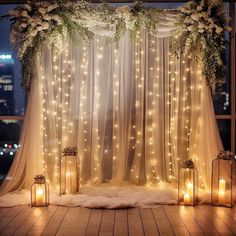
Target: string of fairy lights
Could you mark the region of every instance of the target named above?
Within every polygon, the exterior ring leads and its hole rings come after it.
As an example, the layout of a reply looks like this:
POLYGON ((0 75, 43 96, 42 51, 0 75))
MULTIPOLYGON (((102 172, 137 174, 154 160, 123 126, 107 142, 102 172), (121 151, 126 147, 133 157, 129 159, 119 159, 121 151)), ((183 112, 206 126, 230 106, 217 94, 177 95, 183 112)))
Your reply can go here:
MULTIPOLYGON (((105 45, 104 40, 99 37, 95 38, 92 45, 85 45, 75 52, 80 54, 78 61, 73 58, 75 54, 68 42, 62 50, 51 50, 51 70, 49 71, 47 63, 42 60, 40 70, 41 77, 42 107, 42 121, 41 130, 43 141, 43 159, 44 173, 53 185, 60 185, 61 152, 63 148, 71 144, 73 138, 77 137, 79 150, 81 176, 80 180, 83 184, 89 179, 94 183, 100 183, 102 179, 102 158, 112 149, 112 178, 117 178, 120 166, 119 162, 121 155, 128 155, 128 159, 132 160, 129 169, 129 179, 136 184, 146 183, 148 187, 158 184, 163 180, 172 182, 177 180, 180 161, 189 157, 192 139, 197 140, 198 137, 193 138, 191 122, 192 113, 200 112, 200 107, 196 106, 192 98, 193 91, 202 89, 201 75, 197 74, 198 80, 193 80, 195 67, 191 57, 178 57, 170 54, 165 58, 161 49, 165 43, 163 39, 158 39, 143 32, 137 32, 134 41, 134 79, 134 84, 131 101, 133 101, 131 116, 127 136, 129 145, 125 146, 123 141, 122 120, 120 114, 122 94, 123 84, 121 85, 122 74, 119 69, 122 62, 122 55, 118 46, 114 44, 110 46, 105 45), (108 51, 112 54, 111 60, 112 64, 112 91, 108 91, 112 96, 112 118, 107 118, 107 122, 112 122, 112 133, 109 149, 104 144, 105 131, 101 132, 100 120, 105 117, 102 108, 104 100, 102 96, 104 83, 101 83, 104 75, 103 70, 104 62, 108 51), (157 132, 163 129, 164 149, 160 147, 157 132), (164 174, 160 171, 161 167, 160 160, 164 158, 166 163, 164 172, 167 179, 163 179, 164 174), (70 114, 73 109, 78 111, 77 120, 70 114), (90 177, 83 175, 83 171, 89 170, 86 166, 90 166, 90 177), (71 104, 77 104, 72 100, 76 98, 79 102, 79 108, 75 108, 71 104), (139 173, 145 171, 145 177, 139 173), (110 51, 104 47, 111 47, 110 51), (160 112, 164 113, 160 119, 160 112), (121 152, 127 148, 128 152, 121 152)), ((196 150, 191 153, 194 161, 198 161, 196 150)), ((196 148, 198 144, 194 143, 192 149, 196 148)), ((202 70, 199 66, 197 73, 202 70)), ((199 132, 193 132, 197 136, 199 132)), ((169 47, 167 42, 165 47, 169 47)))

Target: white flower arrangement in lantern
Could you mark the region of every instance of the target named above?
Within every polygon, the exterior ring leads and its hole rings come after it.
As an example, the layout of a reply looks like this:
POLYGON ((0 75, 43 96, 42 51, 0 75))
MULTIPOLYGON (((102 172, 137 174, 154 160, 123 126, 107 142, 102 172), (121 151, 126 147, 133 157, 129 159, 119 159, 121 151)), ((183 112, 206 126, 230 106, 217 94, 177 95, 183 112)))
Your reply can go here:
POLYGON ((192 206, 197 204, 198 200, 198 172, 194 165, 194 164, 192 160, 188 160, 183 163, 183 164, 179 171, 178 186, 178 202, 179 204, 190 205, 192 206))
POLYGON ((34 182, 31 187, 31 207, 45 207, 49 205, 49 186, 46 180, 45 176, 41 175, 36 175, 34 178, 34 182))
POLYGON ((61 164, 60 177, 61 175, 60 182, 60 194, 77 193, 79 192, 80 184, 80 179, 79 162, 78 151, 77 147, 66 147, 63 151, 61 160, 61 164))
POLYGON ((236 195, 235 197, 236 183, 236 165, 233 153, 222 151, 217 155, 217 158, 212 161, 212 175, 211 196, 211 201, 212 205, 229 207, 233 207, 235 205, 236 195))

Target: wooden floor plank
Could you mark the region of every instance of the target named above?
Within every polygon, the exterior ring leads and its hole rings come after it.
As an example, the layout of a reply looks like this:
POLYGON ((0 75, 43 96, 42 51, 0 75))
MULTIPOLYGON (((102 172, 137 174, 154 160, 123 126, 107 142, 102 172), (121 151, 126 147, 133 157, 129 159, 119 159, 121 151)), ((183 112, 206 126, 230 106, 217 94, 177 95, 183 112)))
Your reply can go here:
POLYGON ((202 211, 204 215, 208 218, 209 222, 210 222, 214 225, 218 232, 222 235, 235 235, 232 231, 224 222, 217 214, 215 214, 214 210, 211 206, 211 208, 207 207, 201 207, 200 206, 196 207, 196 210, 198 210, 198 209, 202 211))
POLYGON ((116 210, 115 213, 115 219, 114 232, 114 236, 128 236, 128 216, 127 209, 119 209, 121 210, 116 210))
POLYGON ((229 209, 222 207, 215 207, 208 205, 199 205, 194 207, 173 205, 169 206, 160 206, 153 208, 136 208, 113 210, 91 209, 76 207, 66 207, 50 206, 46 208, 31 208, 27 206, 23 206, 11 208, 0 208, 0 236, 15 235, 64 235, 69 236, 78 235, 95 236, 99 235, 104 236, 108 235, 123 236, 164 235, 162 236, 177 235, 192 235, 196 236, 201 235, 223 235, 225 236, 236 235, 236 208, 229 209))
POLYGON ((214 236, 215 235, 219 235, 219 233, 216 229, 207 218, 201 211, 197 211, 196 208, 196 207, 193 207, 189 206, 185 208, 192 216, 196 220, 198 224, 206 235, 210 235, 214 236))
POLYGON ((86 236, 96 236, 99 234, 100 224, 101 226, 101 221, 103 213, 103 210, 101 209, 92 209, 89 220, 86 232, 86 236))
POLYGON ((155 235, 160 235, 156 224, 154 216, 151 209, 145 208, 140 208, 140 213, 143 225, 144 230, 144 234, 148 236, 155 235))
POLYGON ((204 235, 204 233, 203 231, 196 220, 192 216, 185 208, 189 206, 175 206, 175 208, 182 220, 188 230, 191 236, 192 235, 204 235))
POLYGON ((58 207, 53 215, 50 219, 43 232, 42 231, 42 235, 50 235, 48 236, 54 235, 56 234, 60 226, 60 225, 64 218, 68 210, 68 208, 66 207, 58 207))
POLYGON ((4 228, 1 232, 2 235, 10 235, 14 233, 17 229, 25 220, 32 212, 33 210, 34 209, 28 206, 24 206, 22 210, 20 207, 15 210, 18 210, 19 208, 19 212, 15 215, 16 214, 12 214, 16 216, 4 227, 4 228))
POLYGON ((221 207, 213 206, 215 207, 205 205, 203 206, 201 206, 199 207, 204 209, 205 207, 212 211, 213 212, 229 227, 232 232, 236 235, 236 219, 232 216, 235 214, 232 212, 235 212, 231 209, 221 207), (227 212, 233 213, 234 214, 228 214, 227 212), (229 210, 231 211, 228 211, 229 210))
POLYGON ((28 234, 26 235, 40 235, 44 231, 45 227, 48 223, 51 218, 55 212, 57 208, 57 206, 48 206, 44 211, 39 217, 33 225, 30 230, 28 234))
POLYGON ((177 212, 176 211, 174 206, 163 206, 164 210, 171 224, 175 234, 176 235, 184 236, 185 235, 190 235, 181 218, 179 217, 177 212))
POLYGON ((38 208, 33 208, 33 211, 31 213, 22 223, 16 230, 14 233, 14 235, 25 235, 29 232, 31 228, 45 209, 44 207, 36 207, 38 208))
POLYGON ((170 236, 175 235, 171 225, 168 218, 163 209, 162 206, 158 206, 160 207, 154 208, 152 210, 153 214, 157 224, 160 235, 166 236, 170 236))
POLYGON ((90 209, 84 208, 72 207, 74 208, 69 208, 69 209, 61 224, 57 233, 57 235, 61 236, 62 235, 71 235, 69 236, 78 235, 85 235, 91 211, 90 209))
POLYGON ((6 215, 12 208, 0 208, 0 218, 6 215))
POLYGON ((109 236, 114 234, 114 225, 115 211, 113 210, 104 210, 103 213, 100 229, 99 234, 99 236, 109 236))
POLYGON ((136 208, 130 208, 132 209, 128 209, 128 223, 129 235, 141 236, 145 234, 144 233, 142 223, 141 217, 138 209, 136 208))

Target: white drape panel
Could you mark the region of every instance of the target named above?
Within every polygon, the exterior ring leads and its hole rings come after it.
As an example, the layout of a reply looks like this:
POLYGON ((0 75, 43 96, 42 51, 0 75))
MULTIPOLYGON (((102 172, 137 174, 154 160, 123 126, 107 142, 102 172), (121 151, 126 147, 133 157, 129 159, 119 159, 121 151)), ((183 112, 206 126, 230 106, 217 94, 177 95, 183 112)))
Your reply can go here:
POLYGON ((59 168, 62 149, 67 146, 78 146, 81 171, 81 184, 90 183, 95 184, 110 182, 115 184, 127 181, 137 184, 145 184, 158 187, 159 182, 176 182, 178 177, 178 170, 183 160, 193 159, 200 173, 201 187, 208 189, 210 184, 211 161, 222 147, 215 119, 210 93, 204 81, 201 77, 201 67, 194 58, 170 55, 170 48, 171 36, 158 38, 150 35, 143 30, 132 39, 128 34, 124 35, 118 43, 107 44, 106 40, 100 36, 96 36, 90 45, 78 47, 72 42, 65 42, 63 50, 56 50, 45 45, 38 55, 36 64, 37 70, 37 77, 33 82, 21 139, 22 148, 16 156, 7 179, 1 187, 1 194, 23 187, 28 188, 32 182, 34 174, 44 173, 50 182, 52 188, 57 190, 59 186, 59 168))

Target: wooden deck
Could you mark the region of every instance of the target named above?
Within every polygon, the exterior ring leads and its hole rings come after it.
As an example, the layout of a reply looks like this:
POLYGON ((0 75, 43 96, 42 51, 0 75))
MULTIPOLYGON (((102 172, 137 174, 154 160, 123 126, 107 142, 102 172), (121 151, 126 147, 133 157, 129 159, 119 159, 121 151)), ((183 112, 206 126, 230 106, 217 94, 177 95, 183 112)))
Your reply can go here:
POLYGON ((65 235, 69 236, 74 235, 97 235, 102 236, 117 235, 121 236, 132 235, 136 236, 147 235, 164 235, 162 236, 172 235, 236 235, 236 208, 231 209, 201 205, 195 207, 173 206, 162 205, 155 208, 134 208, 113 210, 101 209, 91 209, 76 207, 69 207, 50 206, 47 208, 31 208, 27 206, 23 206, 11 208, 0 208, 0 235, 65 235))

